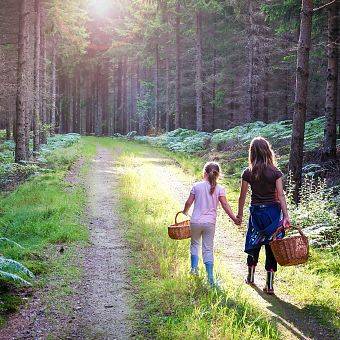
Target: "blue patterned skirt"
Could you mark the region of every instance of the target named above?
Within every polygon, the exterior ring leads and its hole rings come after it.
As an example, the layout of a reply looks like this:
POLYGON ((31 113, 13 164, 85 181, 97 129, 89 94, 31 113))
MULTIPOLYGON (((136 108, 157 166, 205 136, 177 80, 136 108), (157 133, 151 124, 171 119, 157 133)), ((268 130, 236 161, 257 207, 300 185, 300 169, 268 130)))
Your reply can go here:
MULTIPOLYGON (((246 235, 245 250, 246 253, 251 253, 252 249, 260 247, 267 244, 271 241, 273 234, 282 223, 282 211, 279 203, 273 203, 272 204, 256 205, 250 205, 250 214, 247 233, 246 235)), ((277 238, 281 238, 284 237, 284 230, 278 234, 277 238)))

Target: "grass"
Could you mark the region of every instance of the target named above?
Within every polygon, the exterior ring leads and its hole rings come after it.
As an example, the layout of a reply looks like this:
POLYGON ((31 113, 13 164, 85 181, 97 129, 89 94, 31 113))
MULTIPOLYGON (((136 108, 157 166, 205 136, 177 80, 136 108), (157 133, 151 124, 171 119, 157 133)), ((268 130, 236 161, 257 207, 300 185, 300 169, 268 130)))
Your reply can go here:
MULTIPOLYGON (((76 267, 74 259, 75 248, 78 244, 85 243, 88 239, 88 231, 80 219, 84 210, 86 199, 86 193, 81 184, 72 184, 65 182, 64 178, 67 170, 82 153, 86 157, 92 153, 94 148, 86 147, 82 143, 69 147, 52 151, 48 157, 49 166, 54 170, 36 176, 19 186, 16 190, 0 197, 0 236, 9 238, 22 245, 23 249, 0 243, 0 251, 4 256, 21 261, 38 276, 34 285, 37 289, 48 285, 54 288, 49 291, 50 296, 46 296, 46 302, 54 300, 53 296, 61 296, 68 293, 70 283, 80 276, 80 272, 76 267), (68 245, 64 253, 59 254, 59 244, 68 245)), ((22 302, 18 289, 2 284, 0 319, 0 324, 4 323, 8 313, 15 311, 22 302)))
MULTIPOLYGON (((278 339, 280 336, 275 326, 265 314, 260 312, 255 304, 250 303, 243 289, 236 289, 232 278, 217 261, 218 270, 224 283, 223 290, 217 291, 209 288, 203 275, 196 280, 188 275, 188 241, 176 242, 168 239, 166 227, 173 218, 173 211, 179 210, 179 203, 175 199, 169 185, 163 185, 169 177, 159 173, 159 165, 166 161, 154 149, 147 146, 107 139, 101 139, 100 144, 112 149, 116 148, 122 151, 119 157, 121 210, 121 215, 128 225, 128 236, 134 251, 134 266, 130 269, 134 285, 138 290, 139 326, 141 337, 145 338, 176 339, 216 339, 220 338, 231 339, 278 339)), ((167 167, 176 167, 179 176, 186 176, 176 165, 167 163, 167 167)), ((177 162, 190 162, 186 159, 177 158, 177 162)), ((198 168, 193 164, 193 169, 198 168)))

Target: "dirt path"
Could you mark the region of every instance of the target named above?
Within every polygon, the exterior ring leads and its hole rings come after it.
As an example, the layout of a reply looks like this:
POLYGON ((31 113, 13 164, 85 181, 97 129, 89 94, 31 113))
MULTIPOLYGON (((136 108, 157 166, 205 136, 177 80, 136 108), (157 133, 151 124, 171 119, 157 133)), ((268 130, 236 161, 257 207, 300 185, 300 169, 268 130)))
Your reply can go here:
MULTIPOLYGON (((216 252, 220 257, 221 263, 229 268, 229 271, 235 280, 245 287, 251 298, 255 300, 257 304, 275 320, 284 338, 291 339, 334 339, 338 338, 339 334, 335 334, 318 323, 315 319, 308 315, 297 305, 292 302, 290 298, 278 290, 276 290, 277 296, 269 296, 262 292, 262 288, 265 284, 265 272, 263 266, 259 265, 257 270, 256 277, 257 287, 252 288, 243 283, 246 269, 245 264, 245 255, 243 249, 243 245, 244 241, 241 233, 235 231, 235 227, 230 225, 222 225, 220 224, 217 229, 215 239, 215 248, 216 252)), ((173 162, 160 157, 157 162, 154 154, 149 162, 158 168, 157 172, 162 174, 162 182, 167 184, 176 199, 184 203, 192 183, 187 175, 178 176, 178 168, 173 167, 173 162)), ((146 156, 146 163, 148 161, 146 156)))
POLYGON ((84 264, 85 276, 83 280, 84 293, 82 297, 81 320, 80 330, 77 335, 89 339, 126 339, 132 337, 132 330, 129 319, 131 313, 129 296, 131 291, 128 274, 130 254, 123 237, 123 231, 122 224, 119 220, 116 213, 117 198, 115 194, 117 181, 115 171, 113 155, 106 149, 98 148, 96 157, 87 176, 86 183, 89 197, 88 216, 90 227, 91 246, 87 250, 84 264))

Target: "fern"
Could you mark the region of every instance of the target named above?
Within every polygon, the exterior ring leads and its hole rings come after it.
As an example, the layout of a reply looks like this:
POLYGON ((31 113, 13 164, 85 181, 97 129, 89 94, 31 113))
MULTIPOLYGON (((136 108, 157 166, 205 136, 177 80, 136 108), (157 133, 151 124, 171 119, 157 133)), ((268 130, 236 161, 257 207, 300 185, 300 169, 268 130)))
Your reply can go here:
POLYGON ((25 248, 21 246, 21 245, 14 241, 5 237, 1 237, 0 240, 0 242, 4 242, 15 246, 21 249, 23 249, 25 248))
POLYGON ((28 277, 33 278, 34 278, 34 275, 29 269, 19 262, 11 259, 3 258, 5 257, 0 257, 0 270, 8 272, 16 272, 27 275, 28 277))
POLYGON ((19 275, 7 272, 0 270, 0 281, 5 281, 13 283, 27 286, 31 286, 31 283, 24 279, 19 276, 19 275))

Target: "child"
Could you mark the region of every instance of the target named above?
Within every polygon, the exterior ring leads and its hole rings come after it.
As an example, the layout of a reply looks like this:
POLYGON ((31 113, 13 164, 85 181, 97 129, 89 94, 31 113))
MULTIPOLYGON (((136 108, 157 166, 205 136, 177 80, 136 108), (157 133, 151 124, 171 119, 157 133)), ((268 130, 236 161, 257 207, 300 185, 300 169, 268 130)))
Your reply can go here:
POLYGON ((214 162, 209 162, 205 164, 203 171, 203 181, 194 184, 184 208, 183 213, 187 214, 194 201, 194 208, 191 220, 191 244, 190 248, 191 256, 191 274, 198 274, 199 250, 200 243, 202 238, 202 249, 203 259, 206 269, 208 280, 211 286, 214 286, 213 267, 214 258, 213 257, 213 247, 218 203, 220 202, 223 208, 228 215, 236 224, 240 224, 240 220, 234 215, 226 199, 225 191, 221 186, 217 184, 217 180, 220 174, 220 168, 218 164, 214 162))
MULTIPOLYGON (((263 290, 268 294, 274 294, 273 283, 274 273, 277 269, 277 263, 270 247, 269 242, 277 228, 282 225, 289 229, 290 223, 282 182, 282 173, 276 166, 276 161, 274 153, 270 145, 267 140, 261 137, 257 137, 252 140, 249 150, 249 167, 242 173, 241 190, 239 200, 238 214, 237 217, 242 220, 244 206, 249 184, 251 188, 251 196, 250 215, 246 237, 245 250, 247 254, 248 275, 245 281, 248 284, 254 284, 254 276, 255 268, 258 262, 259 254, 262 245, 265 245, 266 257, 265 268, 267 272, 266 286, 263 290), (283 212, 283 221, 281 219, 283 212)), ((278 236, 283 238, 283 232, 278 236)))

